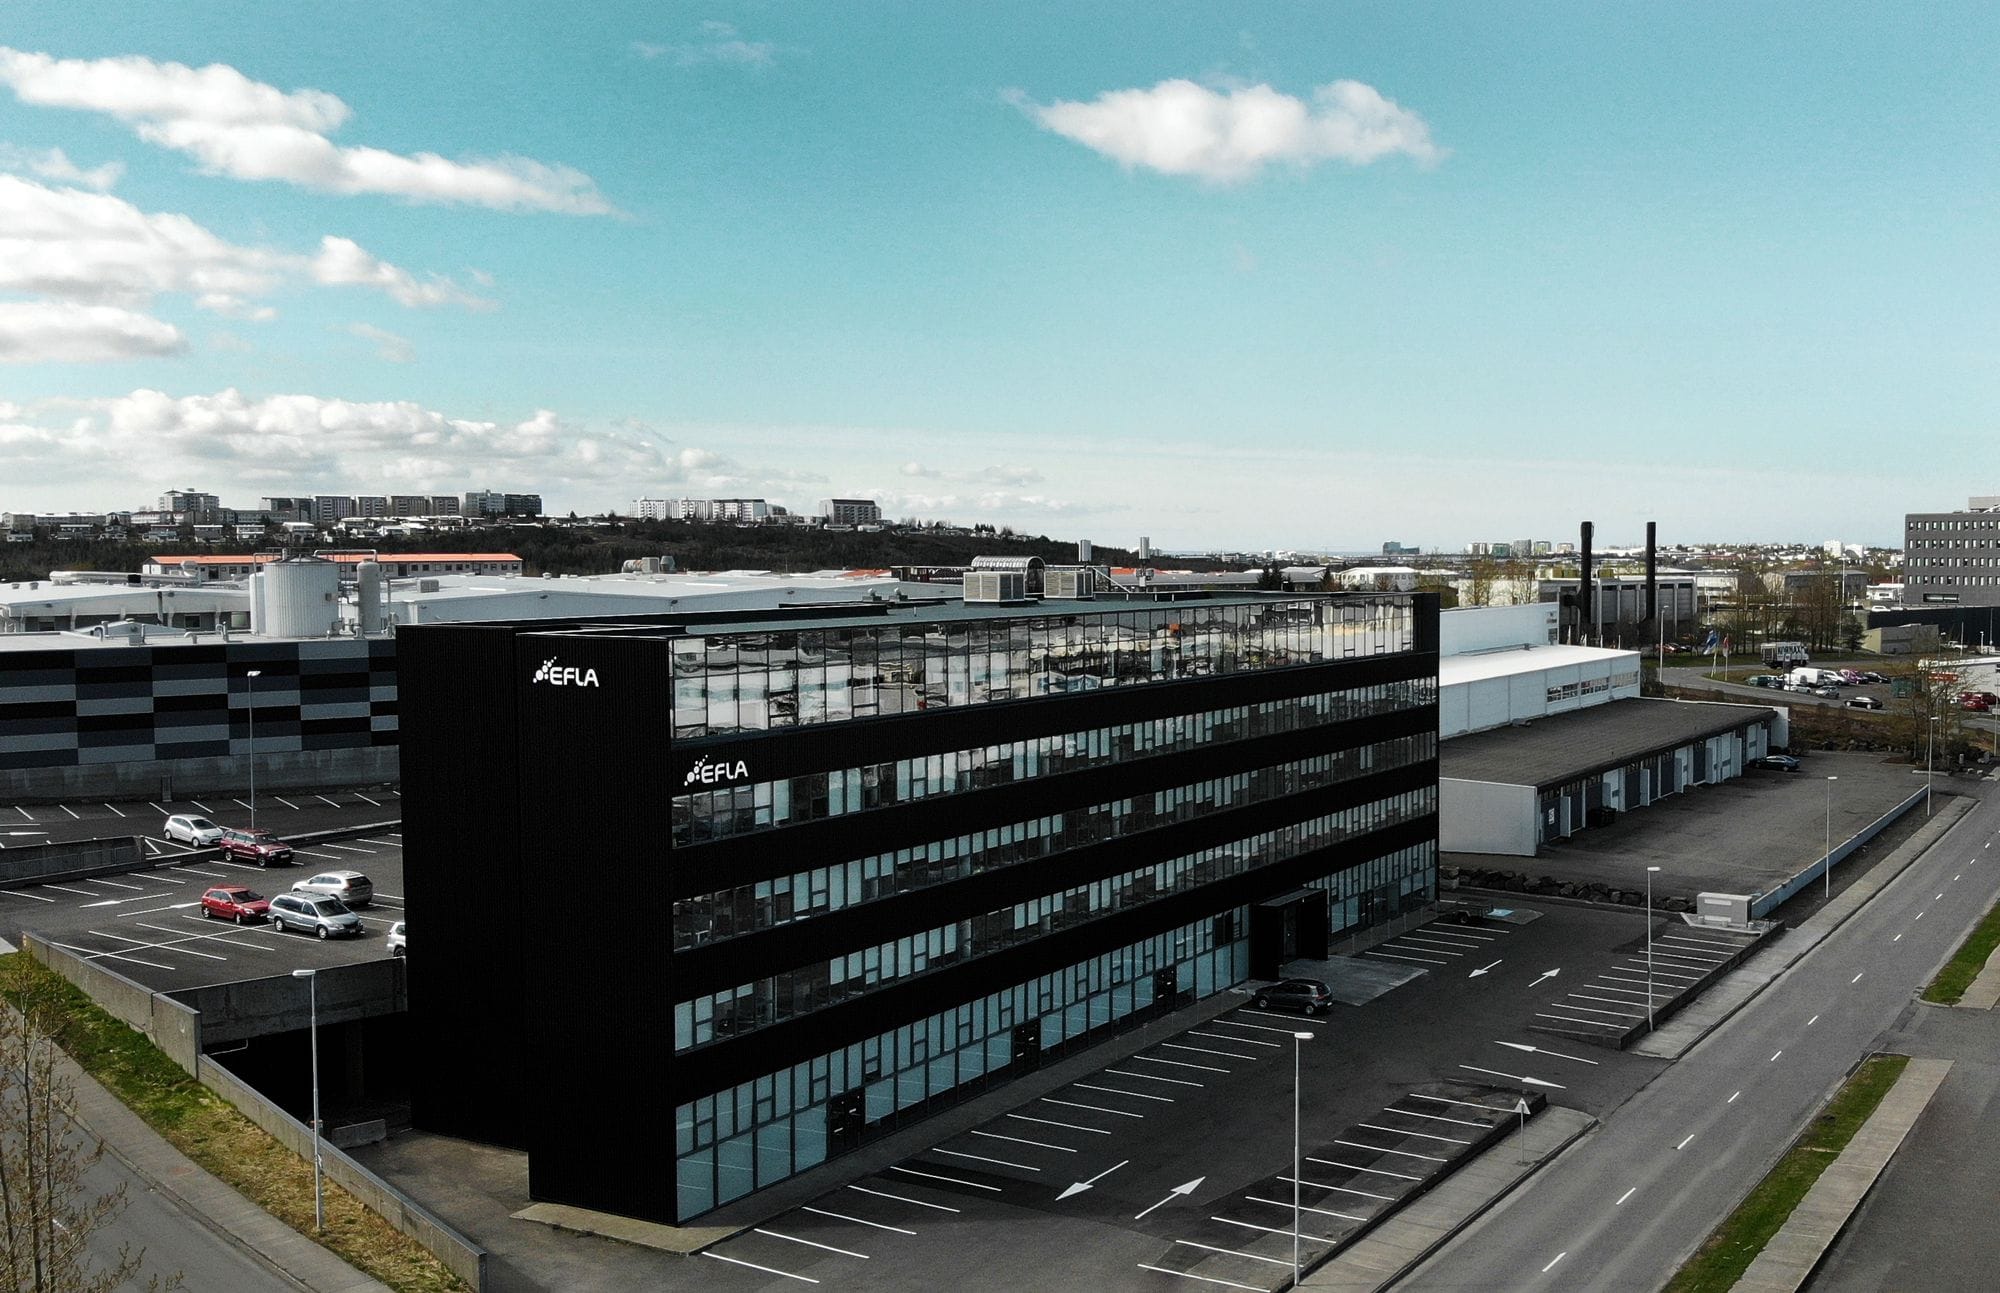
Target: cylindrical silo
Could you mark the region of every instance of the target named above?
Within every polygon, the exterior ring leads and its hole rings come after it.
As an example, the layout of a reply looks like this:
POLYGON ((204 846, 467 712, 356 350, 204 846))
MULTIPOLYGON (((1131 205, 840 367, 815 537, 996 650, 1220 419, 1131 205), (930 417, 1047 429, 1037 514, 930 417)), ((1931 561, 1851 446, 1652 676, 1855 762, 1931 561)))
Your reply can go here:
POLYGON ((262 610, 263 622, 252 627, 260 635, 301 638, 323 637, 331 633, 338 619, 339 570, 335 563, 311 557, 298 557, 267 563, 254 579, 261 587, 261 595, 253 597, 253 611, 262 610))
POLYGON ((385 625, 386 580, 381 566, 373 560, 359 563, 357 574, 358 618, 361 631, 366 635, 383 632, 385 625))

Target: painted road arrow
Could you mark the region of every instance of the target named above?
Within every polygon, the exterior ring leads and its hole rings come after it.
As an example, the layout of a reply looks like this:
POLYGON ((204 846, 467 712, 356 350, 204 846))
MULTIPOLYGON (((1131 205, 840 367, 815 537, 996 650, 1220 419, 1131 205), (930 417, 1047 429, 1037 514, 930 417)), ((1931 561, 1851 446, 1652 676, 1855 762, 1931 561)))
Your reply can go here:
POLYGON ((1531 987, 1538 987, 1540 983, 1547 980, 1558 976, 1560 972, 1559 968, 1550 970, 1545 972, 1535 980, 1531 987))
POLYGON ((1151 1212, 1171 1201, 1177 1197, 1184 1197, 1190 1194, 1205 1181, 1205 1175, 1173 1188, 1166 1197, 1135 1216, 1134 1220, 1142 1219, 1151 1212))
POLYGON ((1495 961, 1484 966, 1471 971, 1468 977, 1478 977, 1486 974, 1496 966, 1502 963, 1502 959, 1496 959, 1495 961))
POLYGON ((1510 1074, 1477 1066, 1459 1064, 1459 1068, 1506 1078, 1518 1084, 1562 1090, 1568 1089, 1560 1084, 1521 1075, 1510 1074))
POLYGON ((1515 1042, 1499 1041, 1497 1044, 1524 1052, 1538 1054, 1575 1061, 1598 1067, 1600 1062, 1577 1056, 1552 1051, 1529 1044, 1515 1042))
POLYGON ((1091 1189, 1095 1183, 1128 1164, 1130 1160, 1124 1160, 1087 1180, 1070 1185, 1058 1197, 1059 1202, 1091 1189))

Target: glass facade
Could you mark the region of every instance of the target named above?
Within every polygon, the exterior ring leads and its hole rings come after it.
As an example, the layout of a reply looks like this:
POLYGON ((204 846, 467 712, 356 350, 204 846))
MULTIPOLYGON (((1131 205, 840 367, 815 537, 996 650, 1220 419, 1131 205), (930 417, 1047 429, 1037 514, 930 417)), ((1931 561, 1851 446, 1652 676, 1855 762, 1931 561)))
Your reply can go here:
MULTIPOLYGON (((1331 931, 1365 926, 1430 900, 1435 891, 1436 724, 1398 717, 1436 713, 1435 664, 1368 668, 1361 684, 1339 662, 1416 652, 1420 600, 1407 594, 909 609, 868 624, 671 637, 673 734, 677 741, 757 733, 777 744, 779 729, 1162 683, 1158 707, 1108 702, 1078 707, 1094 724, 1056 732, 1064 706, 1040 706, 996 731, 1009 739, 967 747, 965 719, 951 720, 951 749, 924 749, 926 725, 905 721, 763 766, 799 774, 672 795, 673 952, 686 974, 673 1005, 673 1063, 735 1085, 690 1099, 708 1084, 676 1087, 676 1208, 683 1221, 807 1169, 895 1124, 1032 1066, 1044 1055, 1246 981, 1252 960, 1250 902, 1306 885, 1327 891, 1331 931), (1318 671, 1278 686, 1228 677, 1293 667, 1318 671), (1115 918, 1119 934, 1079 944, 1075 932, 1115 918), (882 1029, 848 1045, 810 1030, 839 1021, 843 1038, 882 1029), (1050 805, 1007 789, 1034 782, 1047 786, 1050 805), (810 943, 783 927, 820 919, 810 943), (937 807, 966 796, 965 818, 937 807), (1218 703, 1294 691, 1296 698, 1218 703), (851 1007, 885 993, 869 1015, 851 1007)), ((762 744, 723 746, 757 767, 762 744)))
POLYGON ((1099 603, 1077 603, 1069 613, 977 614, 857 627, 680 638, 673 641, 673 736, 683 740, 1095 689, 1407 652, 1414 646, 1415 612, 1409 597, 1354 597, 1148 604, 1132 609, 1099 609, 1099 603))

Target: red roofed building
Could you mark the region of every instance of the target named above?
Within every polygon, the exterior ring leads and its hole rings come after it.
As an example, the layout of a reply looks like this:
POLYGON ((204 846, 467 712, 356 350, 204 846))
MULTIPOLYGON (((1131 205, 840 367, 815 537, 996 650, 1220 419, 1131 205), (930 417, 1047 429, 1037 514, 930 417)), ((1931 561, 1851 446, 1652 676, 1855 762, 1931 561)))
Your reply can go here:
MULTIPOLYGON (((314 554, 338 563, 342 578, 353 579, 359 563, 373 559, 390 579, 452 574, 518 576, 524 573, 523 559, 511 553, 409 553, 325 552, 314 554)), ((204 582, 246 579, 267 563, 283 559, 280 553, 225 555, 158 555, 148 559, 141 572, 147 575, 195 574, 204 582)))

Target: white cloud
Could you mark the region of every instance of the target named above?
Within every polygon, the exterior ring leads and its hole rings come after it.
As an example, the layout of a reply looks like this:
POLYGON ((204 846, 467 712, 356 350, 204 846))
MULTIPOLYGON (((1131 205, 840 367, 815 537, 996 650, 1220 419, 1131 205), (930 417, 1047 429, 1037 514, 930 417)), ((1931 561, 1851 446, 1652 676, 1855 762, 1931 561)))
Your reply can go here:
POLYGON ((29 172, 43 178, 102 191, 115 187, 125 170, 123 162, 111 161, 89 169, 78 166, 59 148, 31 150, 0 143, 0 170, 29 172))
POLYGON ((958 471, 937 468, 913 460, 903 464, 900 474, 910 477, 975 484, 1018 486, 1039 483, 1045 479, 1040 472, 1032 467, 989 465, 975 469, 958 471))
POLYGON ((1423 119, 1363 83, 1343 79, 1316 88, 1309 101, 1260 85, 1215 90, 1184 79, 1171 79, 1149 88, 1108 91, 1089 102, 1059 101, 1042 106, 1016 93, 1008 97, 1043 127, 1129 166, 1223 183, 1249 180, 1274 163, 1305 167, 1330 159, 1361 165, 1398 153, 1428 164, 1442 157, 1423 119))
POLYGON ((492 308, 492 302, 471 294, 449 279, 435 274, 422 278, 372 255, 348 239, 326 237, 316 258, 228 242, 182 214, 146 212, 119 197, 72 188, 53 188, 19 176, 0 174, 0 289, 84 303, 140 308, 164 293, 192 295, 196 307, 231 318, 260 321, 275 317, 276 310, 261 300, 292 280, 372 288, 411 308, 457 305, 474 309, 492 308))
POLYGON ((335 145, 327 136, 347 122, 352 110, 335 95, 312 89, 285 92, 219 63, 197 69, 136 56, 78 61, 0 47, 0 78, 26 104, 105 113, 125 123, 146 141, 188 154, 210 172, 248 180, 275 180, 337 194, 381 193, 427 202, 470 204, 505 210, 538 210, 577 214, 607 214, 613 210, 587 175, 572 168, 512 156, 456 162, 429 151, 406 155, 368 147, 335 145))
POLYGON ((414 351, 408 339, 366 323, 354 323, 346 326, 345 331, 352 335, 375 344, 378 357, 389 363, 406 364, 414 360, 414 351))
POLYGON ((455 305, 478 310, 494 309, 494 302, 469 293, 444 276, 433 274, 421 280, 406 270, 376 258, 349 239, 331 236, 322 238, 320 254, 312 262, 312 278, 322 285, 358 285, 379 289, 406 307, 419 308, 455 305))
POLYGON ((180 330, 160 320, 114 306, 48 301, 0 301, 0 363, 60 362, 97 362, 174 355, 186 349, 186 340, 180 330))
POLYGON ((704 40, 682 43, 632 42, 633 52, 650 61, 663 60, 679 67, 692 67, 707 64, 715 64, 761 70, 772 65, 781 52, 778 46, 770 42, 744 40, 730 23, 710 20, 700 24, 704 40))

